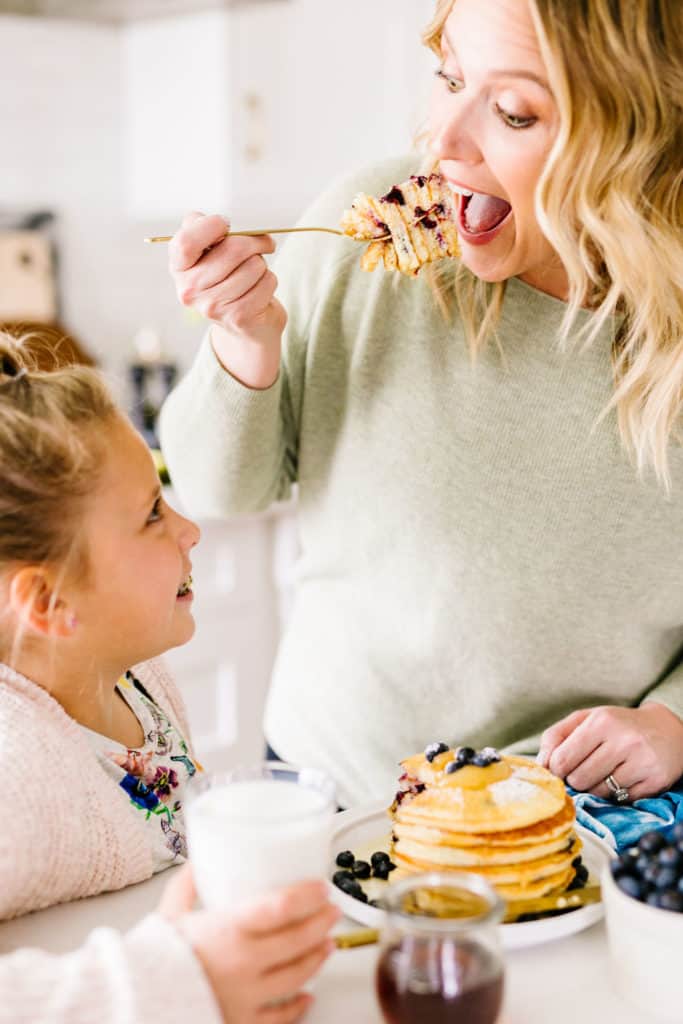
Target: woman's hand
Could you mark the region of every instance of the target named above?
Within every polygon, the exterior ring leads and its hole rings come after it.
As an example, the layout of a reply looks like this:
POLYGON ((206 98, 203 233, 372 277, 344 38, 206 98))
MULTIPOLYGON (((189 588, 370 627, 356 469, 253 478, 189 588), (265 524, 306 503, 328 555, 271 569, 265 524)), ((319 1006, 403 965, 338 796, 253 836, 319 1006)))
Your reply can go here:
POLYGON ((204 970, 226 1024, 292 1024, 300 1019, 311 1003, 313 997, 299 990, 319 969, 335 946, 328 933, 341 912, 328 901, 324 882, 308 881, 275 891, 247 911, 234 915, 213 911, 190 911, 196 899, 190 868, 186 865, 170 883, 158 910, 173 921, 192 947, 204 970))
POLYGON ((546 730, 542 736, 538 761, 578 791, 587 791, 601 797, 611 797, 611 791, 604 781, 609 774, 613 775, 619 786, 628 790, 630 802, 667 790, 683 775, 683 721, 665 706, 654 701, 637 708, 603 706, 575 711, 546 730))
POLYGON ((196 310, 213 324, 211 339, 216 355, 229 372, 252 388, 268 388, 277 377, 280 357, 280 342, 287 318, 284 308, 274 296, 277 279, 262 257, 275 251, 275 244, 271 236, 226 236, 230 225, 221 217, 189 213, 169 245, 169 268, 181 303, 196 310))

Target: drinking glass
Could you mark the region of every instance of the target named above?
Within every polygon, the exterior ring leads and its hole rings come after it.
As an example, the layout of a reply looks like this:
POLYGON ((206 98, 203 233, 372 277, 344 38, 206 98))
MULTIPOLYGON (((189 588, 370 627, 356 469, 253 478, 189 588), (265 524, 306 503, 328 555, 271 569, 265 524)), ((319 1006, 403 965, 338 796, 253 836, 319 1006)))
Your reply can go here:
POLYGON ((376 975, 376 991, 384 1019, 391 1024, 494 1024, 502 1004, 504 971, 499 930, 505 906, 491 886, 480 875, 450 872, 415 875, 390 886, 382 902, 386 911, 376 975))
POLYGON ((331 835, 335 811, 334 786, 330 778, 322 772, 278 762, 264 762, 220 773, 196 776, 188 787, 186 806, 186 822, 189 853, 198 895, 206 908, 233 911, 253 902, 270 889, 314 877, 325 878, 329 867, 331 835))

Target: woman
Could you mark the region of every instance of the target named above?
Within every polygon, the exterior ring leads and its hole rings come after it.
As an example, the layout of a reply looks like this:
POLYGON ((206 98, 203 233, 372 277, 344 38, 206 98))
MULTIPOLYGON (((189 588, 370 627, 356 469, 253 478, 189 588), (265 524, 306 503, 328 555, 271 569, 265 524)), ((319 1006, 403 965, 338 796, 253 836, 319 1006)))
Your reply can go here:
MULTIPOLYGON (((279 655, 266 715, 266 737, 281 757, 326 767, 347 804, 390 793, 398 758, 434 739, 532 752, 577 788, 633 800, 666 789, 683 774, 683 453, 678 443, 683 383, 682 66, 683 10, 677 0, 456 0, 440 0, 425 39, 440 57, 429 125, 430 157, 454 189, 478 194, 460 205, 461 264, 442 263, 438 277, 399 280, 358 270, 359 247, 348 241, 310 235, 292 236, 278 264, 278 283, 261 258, 274 250, 272 239, 225 238, 224 220, 188 215, 171 248, 171 269, 180 298, 213 322, 197 361, 162 411, 162 438, 172 475, 188 507, 198 514, 235 516, 262 508, 298 484, 302 549, 298 596, 279 655)), ((329 190, 301 223, 334 225, 357 190, 380 195, 416 169, 416 156, 374 168, 329 190)))

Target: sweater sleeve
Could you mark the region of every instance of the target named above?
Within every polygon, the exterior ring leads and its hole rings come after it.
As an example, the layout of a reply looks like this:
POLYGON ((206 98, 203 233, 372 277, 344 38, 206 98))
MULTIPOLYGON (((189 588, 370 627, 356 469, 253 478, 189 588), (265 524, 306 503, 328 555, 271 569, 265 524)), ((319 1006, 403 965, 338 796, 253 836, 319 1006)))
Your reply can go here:
POLYGON ((152 913, 126 935, 109 928, 96 928, 78 950, 58 956, 36 949, 22 949, 0 957, 0 1024, 121 1024, 157 1020, 170 1024, 185 1024, 189 1021, 200 1021, 204 1024, 220 1024, 222 1018, 210 987, 198 961, 181 935, 161 916, 152 913))
MULTIPOLYGON (((188 374, 166 400, 160 416, 160 438, 171 477, 182 503, 192 515, 211 517, 245 515, 265 509, 274 501, 288 498, 297 479, 300 427, 311 332, 339 329, 336 323, 325 328, 325 299, 343 289, 349 270, 357 265, 363 248, 348 240, 322 234, 301 234, 288 237, 275 264, 279 297, 288 312, 279 377, 269 389, 255 390, 242 385, 221 366, 206 336, 188 374)), ((359 190, 383 191, 406 174, 406 157, 387 161, 335 183, 303 216, 300 223, 336 227, 342 213, 359 190)))
POLYGON ((672 670, 651 689, 647 693, 641 701, 641 704, 650 701, 654 701, 664 705, 680 718, 683 719, 683 658, 672 670))

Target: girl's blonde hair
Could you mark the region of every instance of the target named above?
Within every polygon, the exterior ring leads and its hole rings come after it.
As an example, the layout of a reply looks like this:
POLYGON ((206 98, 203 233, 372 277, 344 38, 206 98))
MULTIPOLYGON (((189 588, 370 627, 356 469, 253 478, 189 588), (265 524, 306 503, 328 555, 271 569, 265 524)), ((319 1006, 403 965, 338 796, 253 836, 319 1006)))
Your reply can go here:
MULTIPOLYGON (((641 473, 651 464, 659 480, 669 489, 668 445, 678 435, 683 399, 683 62, 680 55, 683 36, 683 2, 674 0, 528 0, 560 116, 560 129, 536 190, 537 221, 564 263, 569 279, 569 299, 559 338, 566 341, 580 306, 588 306, 593 313, 578 337, 589 345, 611 316, 618 324, 613 350, 615 392, 607 410, 616 407, 621 436, 641 473)), ((494 332, 505 293, 505 283, 485 284, 460 265, 455 273, 455 294, 473 355, 494 332)), ((442 30, 456 0, 437 0, 435 16, 423 34, 425 44, 440 55, 442 30)))
POLYGON ((97 428, 116 414, 116 408, 100 375, 89 367, 73 365, 48 372, 37 369, 37 361, 28 350, 29 337, 18 339, 0 331, 0 576, 12 568, 27 564, 48 564, 59 568, 62 578, 72 572, 87 572, 85 549, 79 541, 79 526, 84 503, 95 488, 104 440, 97 437, 97 428))

